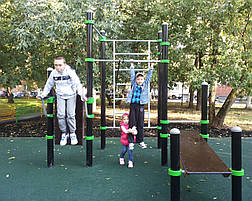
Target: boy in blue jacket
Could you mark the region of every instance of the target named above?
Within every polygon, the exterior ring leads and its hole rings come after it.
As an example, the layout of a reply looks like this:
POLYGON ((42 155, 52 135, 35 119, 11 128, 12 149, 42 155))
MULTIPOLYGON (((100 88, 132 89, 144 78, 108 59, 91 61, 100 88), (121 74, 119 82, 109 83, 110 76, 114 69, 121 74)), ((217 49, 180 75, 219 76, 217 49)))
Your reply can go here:
MULTIPOLYGON (((129 125, 129 128, 133 129, 133 126, 136 126, 137 130, 136 143, 139 143, 140 147, 144 149, 148 147, 147 146, 144 142, 144 104, 148 103, 150 99, 149 92, 149 85, 152 76, 154 63, 152 63, 145 80, 143 73, 139 72, 135 75, 134 64, 135 63, 131 62, 130 72, 131 76, 131 90, 128 95, 126 102, 126 103, 130 103, 129 125)), ((134 137, 132 134, 128 134, 129 147, 130 151, 134 149, 134 137)))

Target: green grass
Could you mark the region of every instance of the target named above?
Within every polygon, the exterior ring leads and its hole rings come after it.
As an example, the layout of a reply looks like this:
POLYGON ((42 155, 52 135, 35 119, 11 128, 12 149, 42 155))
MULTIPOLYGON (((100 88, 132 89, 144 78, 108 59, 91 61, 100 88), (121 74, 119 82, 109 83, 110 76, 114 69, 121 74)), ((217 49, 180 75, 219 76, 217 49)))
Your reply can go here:
MULTIPOLYGON (((16 117, 16 113, 19 117, 27 116, 34 113, 42 111, 41 110, 42 105, 41 101, 40 101, 36 99, 14 99, 14 103, 12 104, 8 103, 8 100, 6 99, 0 99, 0 112, 1 110, 4 117, 4 113, 11 111, 13 113, 9 119, 14 118, 16 117)), ((0 117, 0 122, 1 120, 2 114, 0 117)))

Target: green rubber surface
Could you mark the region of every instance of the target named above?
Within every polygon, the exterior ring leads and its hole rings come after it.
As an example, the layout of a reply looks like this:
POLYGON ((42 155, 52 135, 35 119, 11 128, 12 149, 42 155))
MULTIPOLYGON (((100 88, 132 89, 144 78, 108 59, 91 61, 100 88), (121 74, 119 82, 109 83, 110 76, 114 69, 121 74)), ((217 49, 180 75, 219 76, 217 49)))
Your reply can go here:
MULTIPOLYGON (((48 168, 46 160, 47 156, 47 147, 45 138, 0 138, 0 196, 1 200, 6 201, 70 201, 109 201, 113 200, 128 201, 170 201, 170 177, 168 174, 169 162, 167 166, 160 166, 161 150, 157 149, 157 145, 156 138, 144 138, 149 147, 143 151, 136 145, 133 152, 134 160, 134 168, 130 169, 125 166, 119 166, 119 155, 121 151, 120 138, 107 138, 106 150, 100 150, 100 138, 96 138, 93 142, 93 166, 88 168, 85 166, 86 162, 85 156, 86 142, 81 146, 55 146, 55 159, 53 168, 48 168)), ((231 200, 231 177, 225 178, 221 175, 192 175, 187 177, 181 176, 181 200, 186 201, 231 200)), ((243 167, 245 170, 245 174, 242 178, 243 196, 243 201, 252 200, 252 152, 250 151, 252 146, 252 138, 242 139, 243 145, 243 167)), ((231 153, 230 138, 217 139, 209 139, 209 143, 226 164, 231 166, 231 153)), ((170 152, 168 146, 168 162, 170 157, 170 152)), ((125 158, 128 159, 127 153, 125 158)))

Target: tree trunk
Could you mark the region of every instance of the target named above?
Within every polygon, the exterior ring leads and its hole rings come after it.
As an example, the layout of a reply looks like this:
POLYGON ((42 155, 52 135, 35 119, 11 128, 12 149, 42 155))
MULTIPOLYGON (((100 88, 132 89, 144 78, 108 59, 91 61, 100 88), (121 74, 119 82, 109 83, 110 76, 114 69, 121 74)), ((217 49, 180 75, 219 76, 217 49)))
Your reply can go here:
POLYGON ((234 102, 238 92, 240 91, 237 89, 232 89, 232 91, 231 91, 223 105, 217 114, 215 118, 212 123, 212 127, 217 128, 222 128, 224 126, 224 122, 225 118, 231 107, 234 102))
POLYGON ((194 95, 194 91, 192 85, 190 85, 189 90, 189 94, 190 96, 188 108, 193 109, 193 103, 194 95))
POLYGON ((211 90, 209 94, 209 115, 208 113, 209 117, 208 118, 210 123, 209 124, 211 127, 212 125, 213 120, 214 122, 215 116, 215 106, 216 94, 217 82, 216 80, 211 88, 211 90))
POLYGON ((8 103, 14 103, 13 94, 12 95, 10 87, 7 87, 7 93, 8 103))
POLYGON ((246 109, 252 109, 252 96, 247 96, 246 109))

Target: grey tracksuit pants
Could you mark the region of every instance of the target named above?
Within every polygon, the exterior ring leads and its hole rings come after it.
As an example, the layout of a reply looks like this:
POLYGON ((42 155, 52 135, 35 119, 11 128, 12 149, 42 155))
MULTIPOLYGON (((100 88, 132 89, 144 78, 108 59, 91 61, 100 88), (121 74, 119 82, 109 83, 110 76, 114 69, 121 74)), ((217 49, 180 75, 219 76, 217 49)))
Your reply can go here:
POLYGON ((60 96, 57 96, 57 115, 59 126, 60 129, 62 133, 66 133, 67 131, 66 120, 68 125, 70 133, 75 133, 76 127, 75 111, 76 105, 76 95, 74 95, 69 98, 65 99, 60 96))

